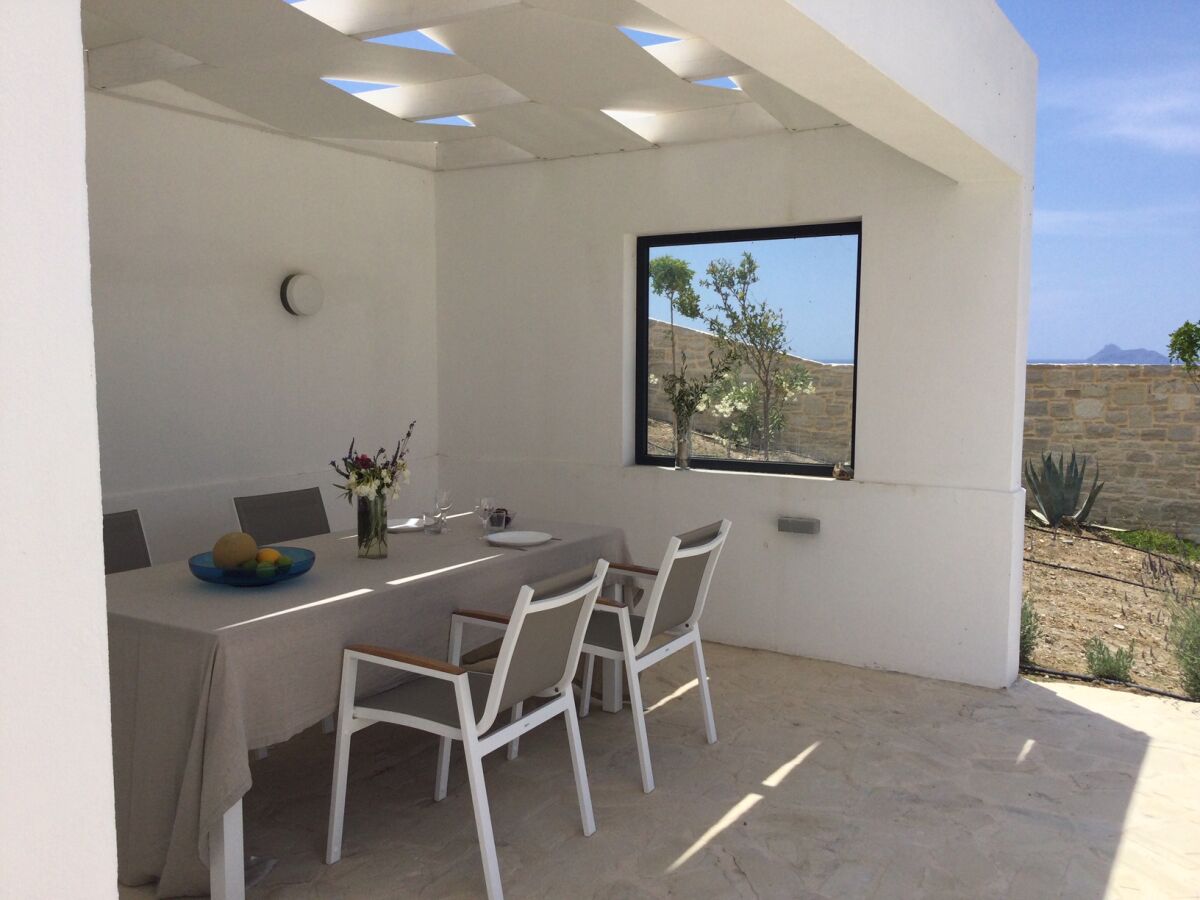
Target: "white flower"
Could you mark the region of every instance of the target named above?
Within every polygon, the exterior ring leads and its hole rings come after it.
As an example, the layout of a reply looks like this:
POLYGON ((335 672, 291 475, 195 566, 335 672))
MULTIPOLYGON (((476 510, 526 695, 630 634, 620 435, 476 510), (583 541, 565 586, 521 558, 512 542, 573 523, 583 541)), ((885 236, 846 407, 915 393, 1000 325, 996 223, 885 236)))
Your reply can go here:
POLYGON ((357 480, 357 472, 351 471, 348 476, 347 482, 347 486, 352 489, 355 485, 357 480))
POLYGON ((657 385, 659 382, 659 377, 655 374, 651 373, 648 377, 649 385, 657 385))
POLYGON ((390 471, 384 470, 382 474, 382 480, 385 485, 391 484, 392 480, 392 475, 390 471))
POLYGON ((407 465, 404 465, 403 470, 403 483, 407 485, 410 481, 409 471, 407 465))
POLYGON ((374 492, 374 486, 371 482, 367 481, 354 486, 354 492, 357 496, 367 498, 374 492))

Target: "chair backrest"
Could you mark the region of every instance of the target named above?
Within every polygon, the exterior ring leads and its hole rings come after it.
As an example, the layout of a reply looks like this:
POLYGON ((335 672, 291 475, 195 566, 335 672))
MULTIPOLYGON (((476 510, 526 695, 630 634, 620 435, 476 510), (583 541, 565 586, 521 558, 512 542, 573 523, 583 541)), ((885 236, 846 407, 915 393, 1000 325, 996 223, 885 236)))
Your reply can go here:
POLYGON ((529 697, 546 692, 562 693, 568 689, 577 667, 585 631, 608 568, 608 561, 601 559, 593 566, 586 566, 522 587, 499 652, 488 699, 477 724, 480 735, 491 728, 498 714, 529 697))
POLYGON ((652 636, 682 626, 692 627, 701 616, 717 561, 731 527, 730 520, 723 519, 718 522, 674 536, 670 540, 647 604, 642 629, 637 641, 636 653, 643 652, 652 636))
POLYGON ((305 489, 233 498, 241 530, 251 535, 259 545, 266 545, 330 532, 329 522, 319 488, 314 487, 305 489))
POLYGON ((103 515, 103 538, 105 569, 105 574, 122 572, 151 566, 151 561, 138 509, 132 509, 103 515))

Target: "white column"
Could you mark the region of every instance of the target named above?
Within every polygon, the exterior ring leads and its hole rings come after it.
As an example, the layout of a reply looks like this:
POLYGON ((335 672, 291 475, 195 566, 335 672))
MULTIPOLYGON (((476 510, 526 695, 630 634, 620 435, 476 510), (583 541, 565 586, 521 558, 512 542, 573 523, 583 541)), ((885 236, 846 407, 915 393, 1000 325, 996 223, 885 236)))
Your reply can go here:
POLYGON ((79 2, 0 0, 0 271, 0 560, 4 619, 0 632, 0 679, 4 695, 0 737, 0 791, 5 808, 0 845, 0 895, 27 898, 116 897, 116 862, 101 515, 85 164, 84 81, 79 2), (49 713, 69 697, 69 711, 49 713))

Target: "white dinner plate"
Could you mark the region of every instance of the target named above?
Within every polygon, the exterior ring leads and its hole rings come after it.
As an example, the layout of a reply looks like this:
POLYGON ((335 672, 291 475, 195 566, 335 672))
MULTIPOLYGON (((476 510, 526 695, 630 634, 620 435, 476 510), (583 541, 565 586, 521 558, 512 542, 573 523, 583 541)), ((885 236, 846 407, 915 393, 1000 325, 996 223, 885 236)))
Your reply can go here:
POLYGON ((553 539, 551 534, 537 531, 505 531, 488 535, 487 539, 489 543, 500 546, 527 547, 543 544, 553 539))
POLYGON ((424 526, 424 517, 419 516, 409 518, 388 520, 387 530, 392 533, 409 532, 414 532, 421 531, 424 526))

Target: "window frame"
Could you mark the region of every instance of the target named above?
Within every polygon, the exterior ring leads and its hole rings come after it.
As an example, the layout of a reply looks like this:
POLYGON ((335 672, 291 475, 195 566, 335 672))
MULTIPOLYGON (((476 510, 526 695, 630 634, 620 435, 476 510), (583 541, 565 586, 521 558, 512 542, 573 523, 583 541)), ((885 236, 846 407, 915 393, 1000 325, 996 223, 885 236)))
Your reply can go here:
MULTIPOLYGON (((863 243, 862 221, 858 219, 827 223, 649 235, 640 235, 636 237, 635 276, 636 280, 635 383, 635 465, 669 468, 674 467, 674 456, 654 456, 648 451, 649 303, 649 258, 651 250, 661 247, 809 237, 856 236, 857 242, 852 389, 850 427, 850 467, 854 465, 856 441, 858 371, 861 300, 861 278, 863 243)), ((689 466, 694 469, 833 478, 834 465, 693 457, 689 466)))

